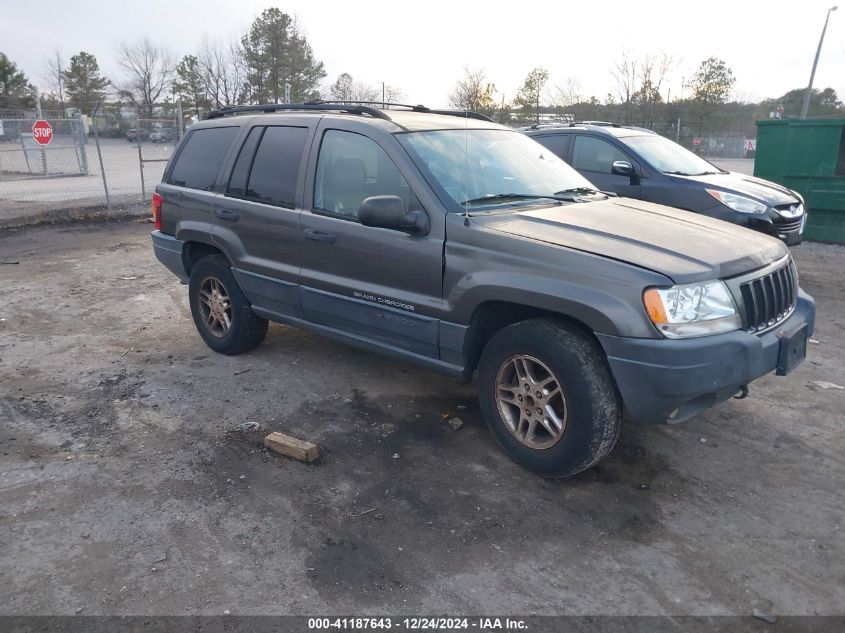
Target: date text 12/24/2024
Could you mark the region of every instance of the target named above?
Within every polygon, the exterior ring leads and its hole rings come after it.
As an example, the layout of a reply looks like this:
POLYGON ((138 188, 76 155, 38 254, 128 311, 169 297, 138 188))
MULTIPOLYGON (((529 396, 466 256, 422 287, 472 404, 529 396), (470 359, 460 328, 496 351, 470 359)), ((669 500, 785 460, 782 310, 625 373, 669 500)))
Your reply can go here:
POLYGON ((517 618, 483 617, 474 618, 462 617, 409 617, 401 618, 379 617, 370 618, 362 617, 340 617, 336 618, 308 618, 308 630, 350 630, 354 631, 375 630, 397 630, 402 631, 431 630, 476 630, 483 631, 506 630, 523 630, 527 628, 525 621, 517 618))

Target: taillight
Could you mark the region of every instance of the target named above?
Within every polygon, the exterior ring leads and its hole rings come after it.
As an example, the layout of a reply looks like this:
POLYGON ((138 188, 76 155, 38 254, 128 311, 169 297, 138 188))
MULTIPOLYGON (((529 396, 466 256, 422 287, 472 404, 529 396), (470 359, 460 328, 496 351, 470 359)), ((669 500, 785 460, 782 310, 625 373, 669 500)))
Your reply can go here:
POLYGON ((157 193, 153 193, 152 200, 152 213, 154 224, 156 230, 161 230, 162 218, 162 197, 160 193, 156 192, 157 193))

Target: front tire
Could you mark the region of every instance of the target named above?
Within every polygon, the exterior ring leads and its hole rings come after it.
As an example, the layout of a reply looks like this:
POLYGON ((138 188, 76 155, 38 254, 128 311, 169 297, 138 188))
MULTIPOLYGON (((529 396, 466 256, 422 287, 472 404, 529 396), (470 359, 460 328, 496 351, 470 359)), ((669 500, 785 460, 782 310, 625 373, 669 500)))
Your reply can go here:
POLYGON ((507 326, 495 334, 484 348, 478 367, 478 390, 481 409, 492 434, 512 459, 523 466, 546 477, 568 477, 589 468, 609 453, 617 440, 621 425, 622 406, 619 395, 599 346, 592 338, 571 325, 549 319, 532 319, 507 326))
POLYGON ((216 352, 227 355, 236 355, 250 350, 262 342, 266 335, 268 327, 268 321, 256 315, 252 310, 249 302, 241 290, 232 272, 228 261, 221 255, 208 255, 197 262, 191 270, 189 288, 189 301, 192 315, 198 332, 208 346, 216 352))

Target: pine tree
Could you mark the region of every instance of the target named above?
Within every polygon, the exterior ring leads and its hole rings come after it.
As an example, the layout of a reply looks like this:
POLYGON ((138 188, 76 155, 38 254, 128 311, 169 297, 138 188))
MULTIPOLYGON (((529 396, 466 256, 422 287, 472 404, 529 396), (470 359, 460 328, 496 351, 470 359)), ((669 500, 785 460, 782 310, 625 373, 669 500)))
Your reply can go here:
POLYGON ((4 53, 0 52, 0 110, 32 108, 34 101, 33 97, 35 89, 29 81, 24 73, 18 69, 16 64, 9 59, 4 53))
POLYGON ((533 119, 535 123, 539 123, 539 118, 542 94, 549 77, 549 72, 540 66, 531 71, 527 76, 514 101, 514 105, 520 108, 524 119, 529 112, 534 112, 533 119))
POLYGON ((262 103, 279 103, 284 100, 286 83, 291 85, 291 101, 307 100, 317 90, 319 83, 326 75, 322 62, 317 61, 310 46, 294 20, 276 8, 265 9, 254 21, 241 41, 247 69, 247 80, 250 86, 252 101, 262 103))
POLYGON ((82 51, 71 57, 69 67, 64 73, 66 90, 69 102, 83 112, 90 112, 97 101, 104 101, 106 90, 110 83, 105 77, 101 76, 98 63, 94 55, 82 51))
POLYGON ((179 94, 185 112, 193 112, 198 119, 201 115, 201 109, 208 107, 207 88, 204 82, 198 58, 193 55, 185 55, 176 67, 177 77, 173 84, 173 90, 179 94))

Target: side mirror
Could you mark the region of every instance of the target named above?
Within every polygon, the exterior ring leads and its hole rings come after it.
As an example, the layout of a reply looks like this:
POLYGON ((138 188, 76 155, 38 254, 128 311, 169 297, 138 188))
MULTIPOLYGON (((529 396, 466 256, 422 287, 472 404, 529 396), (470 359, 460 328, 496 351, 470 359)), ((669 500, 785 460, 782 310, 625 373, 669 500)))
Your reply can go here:
POLYGON ((618 175, 633 177, 636 175, 636 171, 631 163, 627 161, 614 161, 612 164, 612 173, 618 175))
POLYGON ((408 212, 402 199, 395 195, 380 195, 365 198, 362 202, 358 211, 358 219, 362 225, 397 230, 416 235, 426 233, 429 227, 428 217, 423 211, 414 211, 408 212))

